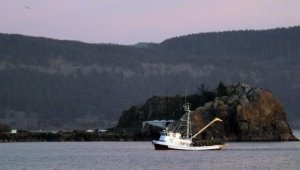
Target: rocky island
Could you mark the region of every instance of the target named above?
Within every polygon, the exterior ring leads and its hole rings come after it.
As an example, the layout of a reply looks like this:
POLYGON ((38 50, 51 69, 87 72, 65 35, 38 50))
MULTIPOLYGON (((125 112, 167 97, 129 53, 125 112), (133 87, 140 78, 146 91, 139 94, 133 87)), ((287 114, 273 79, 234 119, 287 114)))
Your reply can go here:
MULTIPOLYGON (((214 132, 218 132, 225 140, 230 141, 293 141, 298 140, 293 134, 286 118, 286 114, 280 102, 275 98, 270 90, 259 88, 253 88, 248 85, 240 83, 226 87, 223 83, 220 83, 215 91, 209 91, 205 89, 204 85, 200 88, 198 94, 187 96, 187 100, 191 103, 194 108, 192 119, 195 125, 194 129, 197 130, 204 126, 211 120, 216 117, 223 119, 223 126, 212 126, 206 133, 203 138, 206 139, 216 135, 214 132)), ((120 119, 119 123, 117 127, 130 130, 142 128, 142 122, 149 120, 162 120, 177 119, 184 113, 181 107, 184 103, 184 97, 179 96, 171 97, 160 97, 154 96, 146 101, 145 104, 133 106, 128 110, 124 112, 120 119)), ((143 129, 145 133, 153 135, 153 127, 149 126, 143 129)))

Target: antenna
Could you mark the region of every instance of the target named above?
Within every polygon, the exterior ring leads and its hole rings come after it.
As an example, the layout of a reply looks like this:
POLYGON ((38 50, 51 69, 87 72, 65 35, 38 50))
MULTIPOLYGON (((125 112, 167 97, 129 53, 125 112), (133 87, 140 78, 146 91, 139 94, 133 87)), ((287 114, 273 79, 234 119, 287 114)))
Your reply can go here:
POLYGON ((185 96, 185 101, 184 106, 183 106, 185 111, 188 112, 190 111, 190 103, 187 103, 187 85, 186 83, 185 96))
POLYGON ((185 106, 187 103, 187 85, 186 83, 185 94, 185 106))

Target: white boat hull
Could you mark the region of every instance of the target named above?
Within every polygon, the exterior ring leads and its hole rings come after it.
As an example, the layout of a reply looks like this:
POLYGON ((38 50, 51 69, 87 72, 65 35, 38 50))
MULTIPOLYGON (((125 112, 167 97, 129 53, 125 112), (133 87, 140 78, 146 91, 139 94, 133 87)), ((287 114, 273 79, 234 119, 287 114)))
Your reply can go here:
POLYGON ((213 150, 218 150, 222 149, 225 145, 219 145, 203 146, 191 146, 181 145, 167 144, 169 143, 154 140, 154 141, 151 142, 154 144, 155 150, 179 150, 196 151, 213 150))

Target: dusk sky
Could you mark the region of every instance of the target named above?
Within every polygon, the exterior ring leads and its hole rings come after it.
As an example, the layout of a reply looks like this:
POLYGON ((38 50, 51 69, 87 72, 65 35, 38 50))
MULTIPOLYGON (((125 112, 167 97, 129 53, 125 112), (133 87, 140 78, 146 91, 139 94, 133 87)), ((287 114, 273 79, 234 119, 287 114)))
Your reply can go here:
POLYGON ((0 0, 0 33, 13 33, 36 36, 40 36, 58 39, 71 40, 76 40, 91 43, 103 43, 134 44, 138 42, 159 42, 172 37, 194 33, 218 31, 252 29, 263 29, 281 27, 286 27, 300 25, 300 0, 0 0))

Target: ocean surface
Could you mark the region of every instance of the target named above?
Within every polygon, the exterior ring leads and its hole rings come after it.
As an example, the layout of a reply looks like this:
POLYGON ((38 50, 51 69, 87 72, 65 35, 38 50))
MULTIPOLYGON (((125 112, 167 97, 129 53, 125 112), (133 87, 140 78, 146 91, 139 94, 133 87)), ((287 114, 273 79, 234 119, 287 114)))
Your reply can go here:
MULTIPOLYGON (((300 170, 300 142, 231 142, 226 149, 217 151, 156 151, 150 142, 51 142, 35 142, 31 143, 0 143, 0 170, 12 170, 16 169, 27 170, 36 169, 41 170, 45 169, 58 170, 73 169, 88 170, 97 169, 101 170, 128 169, 166 169, 170 170, 189 169, 217 169, 221 170, 244 169, 260 169, 265 170, 270 169, 281 170, 279 169, 300 170)), ((300 131, 293 131, 296 136, 300 137, 300 131)))

